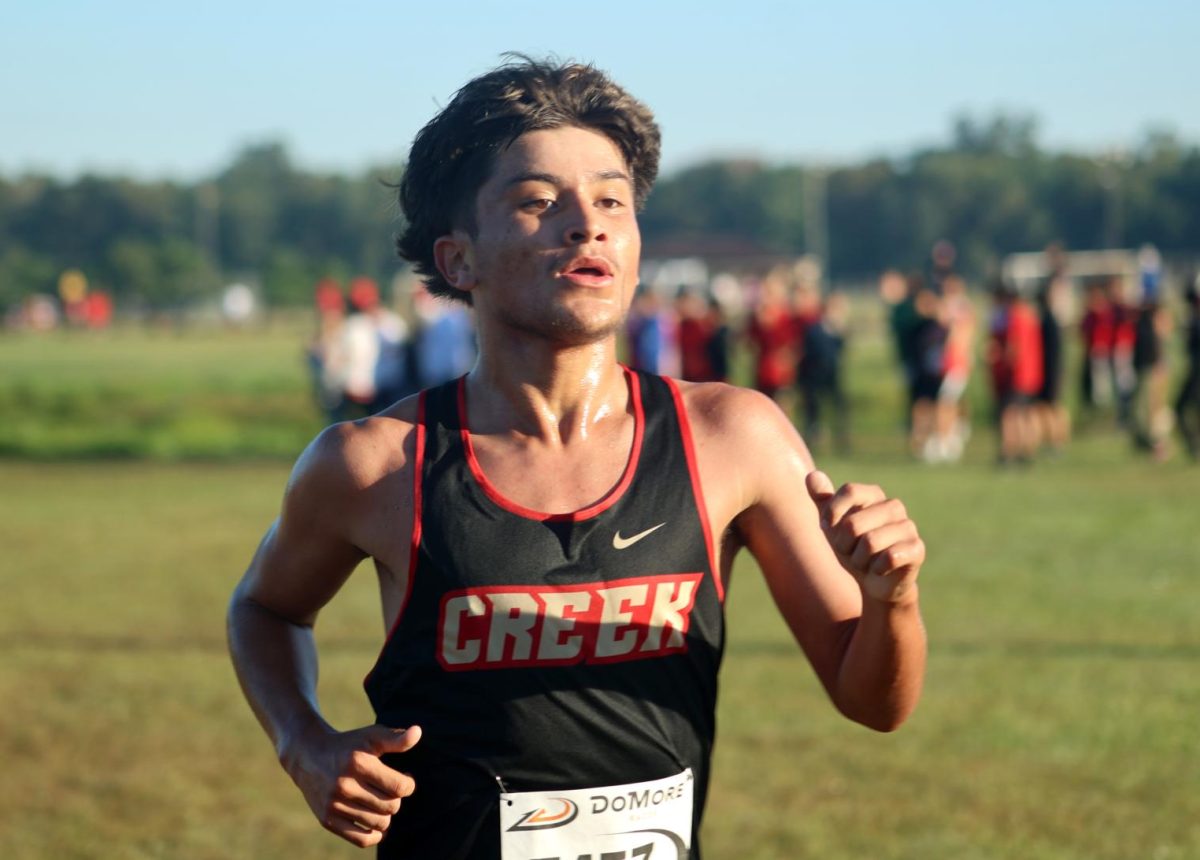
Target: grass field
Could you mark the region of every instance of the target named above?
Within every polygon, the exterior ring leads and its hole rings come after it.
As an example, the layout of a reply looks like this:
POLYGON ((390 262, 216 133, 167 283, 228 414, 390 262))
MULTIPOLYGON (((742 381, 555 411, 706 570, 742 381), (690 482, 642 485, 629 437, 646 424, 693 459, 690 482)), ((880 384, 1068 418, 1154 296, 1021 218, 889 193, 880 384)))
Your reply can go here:
MULTIPOLYGON (((856 400, 880 405, 866 415, 855 460, 822 459, 835 479, 870 479, 905 499, 931 550, 921 592, 932 646, 925 698, 911 722, 896 734, 881 737, 836 716, 777 617, 751 563, 740 564, 728 600, 730 637, 723 674, 715 774, 706 825, 706 858, 1093 858, 1170 860, 1200 857, 1200 649, 1197 503, 1200 469, 1135 460, 1119 440, 1099 433, 1084 439, 1062 459, 1019 472, 997 472, 982 430, 963 466, 931 469, 904 462, 891 429, 890 378, 868 369, 855 375, 856 400)), ((0 750, 0 858, 313 858, 364 856, 321 831, 280 769, 238 689, 224 649, 223 616, 227 596, 277 506, 290 457, 314 424, 295 336, 269 332, 261 338, 228 335, 148 336, 117 342, 0 340, 6 371, 3 439, 12 439, 13 391, 25 387, 27 428, 54 425, 44 407, 57 401, 72 417, 98 379, 127 399, 94 412, 101 431, 126 420, 128 448, 106 451, 126 458, 144 453, 145 438, 159 438, 156 459, 62 460, 62 440, 43 449, 57 461, 0 460, 0 569, 4 598, 0 608, 0 750), (237 437, 242 427, 268 421, 275 460, 240 461, 211 446, 203 421, 237 437), (190 410, 194 449, 186 449, 167 428, 122 416, 123 404, 171 418, 170 397, 190 410), (162 462, 180 454, 209 457, 205 462, 162 462)), ((383 635, 372 577, 364 568, 321 617, 322 699, 331 721, 348 728, 371 719, 360 684, 383 635)), ((73 427, 76 458, 99 453, 85 421, 73 427)))
POLYGON ((64 332, 45 335, 9 334, 0 338, 0 457, 46 459, 82 458, 205 459, 236 457, 292 457, 321 428, 320 416, 313 404, 303 352, 305 331, 301 325, 288 324, 245 331, 123 329, 106 332, 64 332))

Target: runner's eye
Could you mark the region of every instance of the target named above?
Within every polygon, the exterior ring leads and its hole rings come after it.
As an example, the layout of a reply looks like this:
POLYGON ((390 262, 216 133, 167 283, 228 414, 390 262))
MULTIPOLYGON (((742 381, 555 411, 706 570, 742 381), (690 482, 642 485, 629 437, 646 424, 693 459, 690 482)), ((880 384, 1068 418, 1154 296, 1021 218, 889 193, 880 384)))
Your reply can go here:
POLYGON ((546 211, 554 204, 553 200, 547 197, 537 197, 524 200, 520 205, 521 210, 538 213, 546 211))

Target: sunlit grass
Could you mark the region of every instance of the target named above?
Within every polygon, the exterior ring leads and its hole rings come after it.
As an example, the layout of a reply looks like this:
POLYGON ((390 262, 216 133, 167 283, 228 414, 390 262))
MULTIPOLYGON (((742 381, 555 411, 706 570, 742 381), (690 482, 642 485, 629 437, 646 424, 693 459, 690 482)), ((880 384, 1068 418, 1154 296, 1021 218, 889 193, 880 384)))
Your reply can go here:
MULTIPOLYGON (((836 716, 778 618, 751 563, 738 566, 728 602, 730 637, 723 674, 717 757, 705 832, 708 857, 1188 858, 1200 853, 1200 743, 1193 727, 1200 700, 1200 637, 1193 619, 1200 592, 1196 577, 1195 472, 1116 460, 1097 467, 1108 448, 1097 443, 1050 469, 1002 476, 983 466, 949 469, 872 465, 870 476, 907 500, 932 549, 921 592, 932 646, 925 700, 910 723, 894 735, 875 735, 836 716)), ((0 464, 0 543, 6 550, 0 629, 0 748, 7 768, 0 786, 0 854, 9 858, 74 857, 171 858, 360 856, 323 833, 281 771, 239 692, 224 652, 222 618, 227 595, 277 506, 286 465, 0 464)), ((362 568, 317 626, 323 654, 322 695, 331 720, 348 727, 371 719, 359 682, 375 655, 383 632, 372 575, 362 568)), ((829 460, 830 470, 849 477, 866 466, 829 460)))
POLYGON ((305 328, 301 323, 234 332, 217 329, 173 331, 126 329, 110 332, 67 332, 51 334, 8 334, 0 339, 0 456, 45 459, 82 458, 147 458, 158 459, 250 457, 293 458, 321 425, 303 355, 305 328))
MULTIPOLYGON (((728 601, 730 635, 723 674, 716 762, 705 832, 707 858, 1093 858, 1182 860, 1200 855, 1200 746, 1194 720, 1200 706, 1200 584, 1198 580, 1200 469, 1177 461, 1160 465, 1134 458, 1126 441, 1099 426, 1058 459, 1021 472, 995 469, 984 394, 976 387, 976 431, 965 464, 930 468, 907 462, 900 432, 900 397, 885 340, 863 336, 853 343, 850 385, 858 428, 852 457, 817 456, 835 480, 873 480, 905 500, 931 548, 921 587, 932 652, 924 700, 909 725, 886 737, 851 725, 834 712, 776 614, 751 562, 739 563, 728 601)), ((301 356, 302 327, 254 332, 0 338, 0 453, 0 584, 0 756, 0 858, 312 858, 364 856, 323 833, 280 768, 239 692, 224 651, 223 618, 227 596, 276 509, 291 458, 319 426, 301 356)), ((363 567, 321 617, 322 697, 330 719, 346 728, 371 719, 360 685, 384 634, 373 576, 363 567)))

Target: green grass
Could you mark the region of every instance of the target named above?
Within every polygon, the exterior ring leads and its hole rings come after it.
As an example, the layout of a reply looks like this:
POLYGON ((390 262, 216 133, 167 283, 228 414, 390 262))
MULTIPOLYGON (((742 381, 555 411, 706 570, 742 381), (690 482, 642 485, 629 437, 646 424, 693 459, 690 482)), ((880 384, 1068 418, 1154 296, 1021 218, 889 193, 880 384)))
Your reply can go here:
MULTIPOLYGON (((906 498, 931 547, 922 587, 932 654, 924 702, 908 726, 880 737, 836 716, 777 617, 752 564, 739 565, 729 599, 730 639, 722 680, 719 739, 706 836, 711 858, 874 857, 1188 858, 1200 855, 1200 744, 1194 726, 1200 699, 1200 637, 1193 618, 1200 594, 1196 579, 1195 472, 1118 462, 1105 469, 1068 460, 1038 472, 1002 476, 982 467, 935 471, 906 465, 872 467, 871 477, 906 498)), ((277 765, 237 688, 223 645, 222 619, 226 597, 273 512, 287 471, 283 465, 95 463, 41 465, 0 463, 0 545, 5 546, 4 605, 0 613, 0 747, 6 770, 0 785, 0 856, 133 858, 324 857, 352 854, 319 829, 277 765)), ((321 618, 322 696, 332 720, 347 727, 370 720, 359 682, 375 655, 383 631, 372 577, 363 569, 321 618)), ((830 462, 834 473, 854 473, 853 464, 830 462)))
POLYGON ((65 332, 50 334, 8 334, 0 338, 0 456, 30 459, 96 458, 205 459, 237 457, 293 457, 321 426, 321 417, 314 405, 303 354, 305 328, 295 323, 236 332, 204 328, 189 330, 129 328, 105 332, 65 332))
POLYGON ((1193 514, 1197 474, 1121 462, 1099 470, 1093 464, 1065 462, 1038 473, 999 476, 981 467, 942 473, 910 467, 875 468, 872 475, 906 500, 931 549, 921 591, 932 648, 925 694, 913 721, 894 736, 876 736, 845 724, 829 709, 776 620, 757 577, 747 569, 730 597, 731 643, 723 680, 722 729, 709 830, 716 857, 805 857, 1136 858, 1200 856, 1200 744, 1194 731, 1195 709, 1200 702, 1200 638, 1194 618, 1200 587, 1191 575, 1200 546, 1193 514))
MULTIPOLYGON (((883 343, 858 342, 852 388, 860 419, 855 459, 820 458, 835 480, 872 480, 905 499, 931 550, 921 592, 932 647, 925 696, 911 722, 894 735, 876 735, 836 715, 774 611, 752 563, 738 564, 728 602, 730 637, 722 681, 717 754, 705 834, 708 858, 1043 858, 1183 860, 1200 856, 1200 671, 1197 499, 1200 468, 1135 460, 1122 440, 1096 431, 1060 459, 1019 472, 997 472, 982 425, 962 466, 927 468, 905 462, 895 429, 898 403, 883 343)), ((290 459, 318 424, 309 400, 296 331, 270 330, 249 335, 203 333, 86 338, 0 338, 6 370, 0 439, 13 440, 13 416, 44 429, 60 421, 46 405, 61 401, 66 425, 86 414, 90 420, 37 449, 10 447, 0 466, 0 700, 0 757, 0 858, 315 858, 365 856, 323 833, 282 771, 241 696, 224 650, 223 617, 227 596, 277 507, 290 459), (239 434, 260 422, 279 428, 275 448, 246 446, 239 434), (184 445, 170 428, 168 404, 180 404, 197 441, 184 445), (235 427, 236 443, 219 450, 205 423, 235 427), (20 386, 37 393, 24 415, 11 404, 20 386), (229 457, 247 449, 276 458, 244 462, 229 457), (21 461, 39 450, 59 462, 21 461), (78 459, 96 453, 149 459, 78 459), (94 439, 124 440, 110 451, 94 439), (205 462, 163 462, 195 455, 205 462)), ((373 577, 363 568, 321 617, 322 699, 330 719, 346 728, 371 720, 359 682, 373 661, 384 631, 373 577)))

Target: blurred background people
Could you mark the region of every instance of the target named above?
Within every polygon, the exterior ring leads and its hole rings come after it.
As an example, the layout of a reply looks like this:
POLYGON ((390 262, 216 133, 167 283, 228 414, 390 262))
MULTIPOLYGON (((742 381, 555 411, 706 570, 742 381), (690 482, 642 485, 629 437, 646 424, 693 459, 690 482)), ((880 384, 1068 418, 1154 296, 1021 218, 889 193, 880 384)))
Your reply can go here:
POLYGON ((889 306, 888 320, 898 363, 901 369, 905 390, 904 425, 911 433, 913 409, 917 398, 916 385, 919 372, 919 363, 916 333, 921 321, 916 308, 916 297, 925 287, 924 277, 916 271, 904 276, 894 271, 888 271, 881 277, 880 292, 889 306))
POLYGON ((404 391, 406 366, 403 351, 408 329, 398 315, 382 306, 378 288, 373 278, 357 277, 351 283, 348 295, 350 311, 344 319, 327 355, 331 378, 340 388, 341 398, 335 412, 339 421, 372 414, 393 402, 388 396, 404 391))
POLYGON ((413 307, 417 323, 415 356, 417 388, 430 388, 465 374, 474 366, 477 353, 477 344, 470 311, 460 303, 438 299, 428 292, 423 283, 419 283, 413 291, 413 307))
POLYGON ((724 324, 719 312, 719 306, 712 298, 708 300, 699 292, 682 286, 677 293, 674 305, 676 322, 677 344, 681 379, 700 382, 726 380, 728 372, 727 344, 728 328, 724 324), (719 339, 723 342, 715 343, 719 339))
POLYGON ((803 353, 805 339, 808 329, 820 321, 825 314, 825 310, 819 286, 812 281, 801 281, 796 287, 792 296, 794 348, 798 357, 803 353))
POLYGON ((946 280, 952 277, 956 277, 954 268, 957 257, 957 250, 954 244, 946 239, 940 239, 933 244, 930 253, 930 270, 929 283, 932 289, 940 296, 943 292, 943 287, 946 280))
POLYGON ((1137 335, 1136 327, 1138 314, 1127 298, 1123 278, 1113 276, 1108 279, 1107 288, 1112 324, 1111 376, 1117 411, 1117 422, 1122 429, 1132 430, 1134 396, 1137 386, 1137 375, 1134 365, 1134 351, 1137 335))
POLYGON ((818 445, 825 429, 825 420, 829 420, 834 448, 841 456, 850 452, 850 438, 848 405, 842 381, 842 364, 849 313, 849 303, 844 293, 832 292, 821 304, 818 315, 804 328, 803 349, 797 374, 803 412, 803 435, 810 449, 818 445))
POLYGON ((968 294, 965 281, 956 274, 946 274, 941 283, 940 320, 945 333, 945 343, 942 362, 942 380, 937 394, 934 438, 926 454, 926 459, 949 462, 960 460, 970 431, 969 417, 964 407, 964 398, 973 365, 977 324, 975 310, 968 294))
POLYGON ((1200 272, 1197 272, 1185 292, 1185 302, 1187 309, 1184 343, 1187 365, 1184 377, 1175 400, 1176 422, 1187 452, 1193 460, 1200 461, 1200 272))
POLYGON ((707 344, 708 357, 713 381, 729 382, 730 370, 731 330, 727 320, 723 304, 715 292, 707 297, 707 314, 710 333, 707 344))
POLYGON ((944 376, 944 364, 947 330, 941 319, 941 304, 939 296, 932 288, 923 284, 914 296, 915 323, 910 334, 912 355, 915 365, 912 386, 912 404, 910 422, 909 447, 913 456, 928 462, 939 461, 936 431, 937 402, 944 376))
POLYGON ((1081 368, 1080 386, 1081 404, 1086 414, 1090 417, 1099 409, 1111 405, 1113 399, 1112 378, 1112 355, 1114 331, 1114 320, 1106 280, 1089 280, 1085 287, 1085 309, 1080 324, 1080 334, 1083 346, 1084 358, 1081 368))
POLYGON ((1061 386, 1064 367, 1062 333, 1063 325, 1059 315, 1063 294, 1070 290, 1070 281, 1061 273, 1052 273, 1039 288, 1036 301, 1041 342, 1042 370, 1042 385, 1036 396, 1033 407, 1037 430, 1041 442, 1054 456, 1062 452, 1070 438, 1070 415, 1061 399, 1061 386))
POLYGON ((993 286, 994 305, 987 359, 991 367, 999 427, 999 444, 998 461, 999 465, 1026 464, 1032 461, 1038 446, 1037 426, 1033 413, 1033 401, 1042 388, 1041 327, 1036 313, 1013 286, 1001 280, 993 286))
POLYGON ((346 314, 346 304, 345 297, 338 282, 331 278, 323 278, 315 285, 313 298, 316 315, 316 328, 306 354, 313 382, 315 399, 329 422, 338 421, 342 402, 342 391, 339 341, 346 314))
POLYGON ((787 283, 780 271, 771 272, 762 282, 757 302, 752 311, 746 332, 746 336, 754 353, 754 388, 775 399, 794 382, 797 359, 797 336, 794 318, 788 297, 787 283))
POLYGON ((355 312, 351 316, 357 326, 360 317, 363 330, 362 339, 367 342, 373 333, 375 340, 375 355, 372 379, 373 396, 366 406, 368 414, 373 414, 416 391, 419 387, 413 367, 411 341, 408 325, 402 317, 381 301, 379 290, 373 278, 359 277, 351 282, 349 294, 350 303, 355 312))
POLYGON ((1169 402, 1169 368, 1165 346, 1171 330, 1170 315, 1157 299, 1157 289, 1148 293, 1137 313, 1135 324, 1135 339, 1132 354, 1135 381, 1130 422, 1135 449, 1151 454, 1157 460, 1166 460, 1173 418, 1169 402))
POLYGON ((629 365, 635 369, 657 374, 672 376, 680 376, 680 361, 677 340, 676 322, 673 309, 666 307, 657 292, 649 286, 643 284, 638 286, 626 322, 626 334, 629 351, 629 365))
POLYGON ((1144 244, 1139 250, 1137 257, 1141 295, 1144 302, 1152 302, 1161 303, 1161 292, 1163 276, 1163 263, 1161 255, 1156 247, 1151 244, 1144 244))

